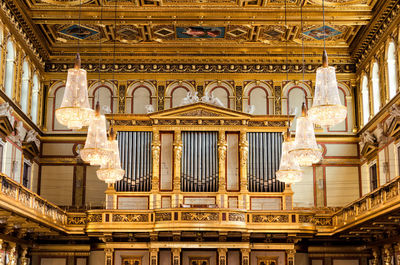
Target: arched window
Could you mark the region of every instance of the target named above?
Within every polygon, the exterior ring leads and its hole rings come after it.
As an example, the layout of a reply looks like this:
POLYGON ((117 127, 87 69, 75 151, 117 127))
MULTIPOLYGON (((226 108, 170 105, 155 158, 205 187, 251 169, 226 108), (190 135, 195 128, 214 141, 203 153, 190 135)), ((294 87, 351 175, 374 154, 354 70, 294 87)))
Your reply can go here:
POLYGON ((369 96, 368 81, 368 77, 365 75, 364 74, 362 81, 362 100, 363 118, 363 125, 365 125, 368 123, 370 114, 369 101, 369 96))
POLYGON ((6 47, 7 51, 6 58, 5 80, 4 81, 5 91, 6 95, 10 98, 12 98, 12 93, 14 78, 14 66, 15 56, 14 45, 12 41, 8 40, 6 47))
POLYGON ((175 87, 171 94, 171 100, 172 98, 171 105, 172 108, 177 107, 181 105, 182 101, 187 95, 187 94, 189 91, 186 87, 182 86, 179 86, 175 87))
POLYGON ((32 94, 31 101, 31 112, 32 122, 37 123, 38 109, 38 104, 39 86, 39 82, 38 75, 35 73, 33 76, 33 80, 32 91, 31 96, 32 94))
POLYGON ((21 95, 20 102, 22 110, 25 114, 27 114, 28 106, 29 86, 29 78, 30 74, 29 69, 29 65, 26 59, 25 59, 22 66, 22 71, 21 90, 21 95))
POLYGON ((380 109, 380 103, 381 105, 380 98, 380 90, 379 81, 380 83, 379 76, 379 67, 377 62, 376 61, 373 65, 372 72, 372 86, 373 106, 373 111, 374 115, 378 113, 380 109))
POLYGON ((97 101, 99 101, 101 109, 101 113, 109 113, 113 112, 116 113, 116 108, 118 103, 118 99, 115 95, 117 90, 115 85, 113 83, 109 82, 97 82, 92 84, 89 88, 89 100, 91 101, 92 107, 94 110, 96 105, 97 101))
POLYGON ((205 89, 204 92, 205 95, 210 93, 216 98, 220 101, 225 108, 235 109, 234 90, 232 82, 226 81, 215 81, 208 84, 205 89))
POLYGON ((398 84, 397 81, 397 75, 396 54, 396 49, 394 41, 389 42, 388 50, 387 61, 388 73, 389 93, 389 99, 391 99, 396 95, 397 91, 398 84))
POLYGON ((145 114, 147 113, 147 106, 151 104, 155 112, 157 108, 156 104, 157 102, 156 93, 156 89, 155 85, 151 82, 141 80, 134 82, 128 87, 126 95, 126 100, 125 111, 126 113, 145 114))

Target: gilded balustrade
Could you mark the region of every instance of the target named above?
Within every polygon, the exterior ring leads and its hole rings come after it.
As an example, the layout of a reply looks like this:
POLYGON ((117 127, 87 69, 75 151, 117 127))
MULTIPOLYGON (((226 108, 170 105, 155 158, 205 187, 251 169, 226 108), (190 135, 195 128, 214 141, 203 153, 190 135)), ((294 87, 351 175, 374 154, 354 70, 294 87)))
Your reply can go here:
POLYGON ((395 179, 334 213, 325 212, 321 213, 311 209, 267 211, 260 211, 224 208, 182 208, 139 210, 91 210, 80 213, 68 213, 17 183, 4 175, 0 175, 0 208, 37 222, 48 224, 55 229, 71 233, 83 233, 117 231, 148 231, 197 230, 201 227, 206 227, 210 230, 219 230, 249 232, 284 232, 307 233, 319 235, 330 235, 338 233, 353 226, 377 217, 381 214, 400 209, 400 177, 395 179))

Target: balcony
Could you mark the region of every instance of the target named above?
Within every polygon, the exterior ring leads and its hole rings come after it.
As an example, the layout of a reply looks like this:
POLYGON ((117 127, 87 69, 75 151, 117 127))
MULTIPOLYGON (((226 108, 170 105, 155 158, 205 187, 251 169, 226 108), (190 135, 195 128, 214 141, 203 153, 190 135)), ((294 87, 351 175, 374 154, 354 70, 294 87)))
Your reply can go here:
POLYGON ((392 214, 400 210, 400 197, 399 193, 400 185, 400 176, 389 183, 353 202, 347 206, 334 213, 324 213, 313 209, 270 211, 249 211, 238 209, 216 208, 182 208, 139 210, 108 210, 104 209, 90 210, 80 213, 67 212, 37 195, 4 175, 0 175, 0 206, 3 210, 2 215, 7 212, 25 219, 42 227, 46 227, 53 231, 71 234, 93 234, 119 232, 150 232, 173 231, 196 231, 200 230, 213 231, 227 231, 247 233, 275 233, 304 234, 321 236, 330 235, 350 236, 369 232, 366 225, 372 229, 378 229, 383 217, 393 222, 400 218, 392 214))

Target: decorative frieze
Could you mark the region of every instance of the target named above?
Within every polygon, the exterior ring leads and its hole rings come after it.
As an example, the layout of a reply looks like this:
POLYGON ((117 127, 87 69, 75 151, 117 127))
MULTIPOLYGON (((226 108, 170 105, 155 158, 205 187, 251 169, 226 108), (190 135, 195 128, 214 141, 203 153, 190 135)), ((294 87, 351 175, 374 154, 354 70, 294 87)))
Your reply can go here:
MULTIPOLYGON (((262 74, 269 73, 287 73, 286 66, 285 64, 117 64, 116 68, 118 73, 258 73, 262 74)), ((45 68, 46 72, 67 72, 68 69, 73 67, 73 64, 51 63, 46 65, 45 68)), ((336 73, 355 73, 355 66, 352 64, 339 64, 333 65, 336 69, 336 73)), ((303 73, 303 64, 291 64, 288 68, 289 73, 303 73)), ((95 64, 82 64, 82 68, 86 69, 89 72, 97 72, 99 65, 95 64)), ((320 64, 308 64, 305 68, 305 72, 310 73, 315 73, 320 64)), ((113 64, 103 64, 100 66, 102 72, 113 72, 113 64)))

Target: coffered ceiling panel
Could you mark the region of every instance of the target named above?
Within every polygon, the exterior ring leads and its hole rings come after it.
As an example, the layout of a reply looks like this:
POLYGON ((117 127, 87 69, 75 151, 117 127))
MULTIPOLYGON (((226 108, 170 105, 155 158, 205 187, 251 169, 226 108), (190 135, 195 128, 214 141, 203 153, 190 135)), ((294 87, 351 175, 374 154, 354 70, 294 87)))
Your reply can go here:
POLYGON ((7 4, 24 23, 26 29, 31 31, 31 35, 41 40, 35 45, 43 46, 41 56, 48 62, 70 62, 79 44, 83 60, 87 62, 97 61, 99 56, 106 62, 112 60, 114 48, 118 60, 137 62, 152 62, 159 60, 174 62, 192 62, 194 58, 212 61, 277 62, 284 60, 287 52, 290 59, 300 59, 305 46, 308 60, 319 60, 325 42, 330 58, 338 63, 349 63, 353 62, 354 43, 358 36, 375 18, 376 9, 389 8, 391 3, 397 0, 378 1, 374 0, 325 0, 326 23, 323 25, 321 0, 7 0, 7 4), (303 24, 301 20, 301 10, 303 15, 303 24))

